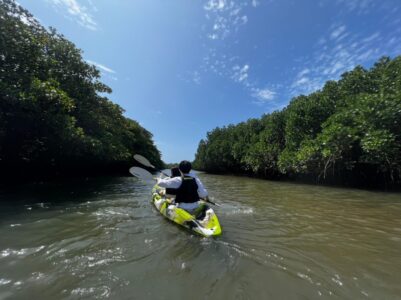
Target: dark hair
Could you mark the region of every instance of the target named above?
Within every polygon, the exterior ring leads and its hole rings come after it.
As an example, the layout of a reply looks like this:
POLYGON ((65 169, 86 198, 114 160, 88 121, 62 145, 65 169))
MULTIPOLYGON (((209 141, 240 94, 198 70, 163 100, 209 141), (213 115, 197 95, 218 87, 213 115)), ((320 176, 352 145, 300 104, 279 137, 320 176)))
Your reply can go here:
POLYGON ((172 178, 181 176, 181 175, 180 171, 178 167, 174 167, 172 168, 171 169, 171 175, 170 177, 172 178))
POLYGON ((185 173, 189 173, 191 171, 192 167, 191 163, 189 161, 183 160, 185 161, 181 161, 179 165, 179 169, 185 174, 185 173))

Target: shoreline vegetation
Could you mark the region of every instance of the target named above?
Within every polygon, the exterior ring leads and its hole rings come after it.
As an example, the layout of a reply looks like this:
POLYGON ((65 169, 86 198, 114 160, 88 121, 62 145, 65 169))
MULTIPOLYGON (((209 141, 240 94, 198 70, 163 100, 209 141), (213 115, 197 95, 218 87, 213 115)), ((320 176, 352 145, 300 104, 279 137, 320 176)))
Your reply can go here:
POLYGON ((26 180, 70 176, 87 176, 111 174, 128 174, 128 168, 134 164, 133 155, 137 153, 146 156, 158 167, 162 167, 161 155, 152 139, 152 134, 135 121, 123 116, 124 110, 104 96, 111 93, 111 89, 100 81, 100 71, 83 59, 81 50, 52 28, 46 29, 26 10, 11 0, 0 0, 0 161, 1 177, 7 181, 18 180, 26 180))
MULTIPOLYGON (((80 177, 112 175, 128 175, 128 168, 136 164, 133 155, 141 154, 151 161, 158 169, 176 164, 163 164, 160 152, 154 144, 151 133, 135 121, 124 116, 124 110, 105 96, 113 91, 100 81, 100 71, 82 58, 82 51, 53 28, 46 29, 26 10, 12 0, 0 0, 0 104, 0 177, 4 182, 42 180, 67 177, 80 177)), ((392 59, 384 57, 377 61, 370 70, 357 65, 352 71, 344 73, 338 81, 328 81, 322 89, 308 95, 296 96, 284 109, 234 125, 213 129, 199 144, 193 165, 194 169, 210 173, 242 175, 272 180, 280 180, 364 188, 401 189, 401 55, 392 59)))
POLYGON ((193 165, 195 169, 217 174, 237 174, 273 180, 281 180, 351 187, 383 189, 399 189, 401 185, 401 55, 392 59, 385 57, 379 59, 370 70, 357 65, 352 71, 344 73, 338 81, 327 81, 322 89, 307 95, 301 95, 293 98, 283 110, 264 115, 257 119, 252 119, 235 125, 231 124, 208 132, 206 138, 200 141, 193 165))

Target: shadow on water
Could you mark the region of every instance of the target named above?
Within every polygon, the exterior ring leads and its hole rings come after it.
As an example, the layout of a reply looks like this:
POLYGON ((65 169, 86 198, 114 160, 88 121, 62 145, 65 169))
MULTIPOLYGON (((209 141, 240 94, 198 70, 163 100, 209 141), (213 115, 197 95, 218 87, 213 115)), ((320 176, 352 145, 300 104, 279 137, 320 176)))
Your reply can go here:
POLYGON ((97 177, 95 178, 85 178, 73 179, 43 183, 28 183, 20 185, 4 186, 0 189, 0 205, 2 208, 0 212, 0 222, 10 218, 15 218, 18 214, 22 214, 28 211, 41 210, 45 209, 49 210, 70 207, 74 207, 81 204, 94 201, 111 200, 118 198, 124 195, 128 197, 138 192, 144 192, 149 190, 149 186, 144 184, 137 179, 132 177, 97 177))
POLYGON ((25 185, 17 189, 8 189, 0 194, 0 299, 38 297, 45 299, 65 298, 70 299, 90 298, 137 299, 147 298, 160 299, 190 297, 196 299, 263 299, 270 298, 301 299, 330 298, 339 299, 397 299, 401 293, 399 283, 401 279, 398 271, 401 267, 399 250, 401 246, 401 195, 348 189, 290 184, 247 178, 199 174, 212 197, 223 206, 214 208, 223 227, 223 236, 213 239, 207 239, 194 235, 164 219, 150 203, 150 187, 133 178, 102 178, 38 185, 25 185))

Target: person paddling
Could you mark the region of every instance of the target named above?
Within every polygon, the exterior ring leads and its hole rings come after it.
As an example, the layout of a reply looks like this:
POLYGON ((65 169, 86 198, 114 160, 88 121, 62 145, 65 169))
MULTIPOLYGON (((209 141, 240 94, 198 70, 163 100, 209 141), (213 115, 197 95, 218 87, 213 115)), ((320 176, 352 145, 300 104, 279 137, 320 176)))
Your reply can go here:
MULTIPOLYGON (((175 196, 177 192, 177 189, 175 188, 165 188, 165 191, 161 191, 161 195, 165 195, 168 198, 174 200, 175 196)), ((170 178, 180 177, 182 176, 181 172, 178 167, 172 167, 170 170, 171 173, 170 178)))
POLYGON ((179 207, 188 211, 188 212, 192 212, 199 207, 200 203, 199 202, 200 198, 206 198, 207 200, 208 195, 207 191, 200 180, 195 174, 191 173, 192 166, 189 161, 184 160, 180 162, 179 166, 179 170, 182 172, 181 176, 171 178, 159 179, 157 181, 157 185, 164 188, 168 189, 169 193, 174 191, 175 196, 175 202, 179 207))

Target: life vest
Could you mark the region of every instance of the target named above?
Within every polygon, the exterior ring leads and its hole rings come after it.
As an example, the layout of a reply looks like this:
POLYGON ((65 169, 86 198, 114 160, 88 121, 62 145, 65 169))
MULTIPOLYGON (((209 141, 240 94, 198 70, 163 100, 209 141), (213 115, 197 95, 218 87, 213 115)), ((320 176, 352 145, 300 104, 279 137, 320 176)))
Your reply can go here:
POLYGON ((182 183, 180 187, 174 191, 176 196, 175 201, 177 203, 193 203, 199 201, 198 188, 198 186, 196 182, 196 179, 192 177, 183 175, 182 179, 182 183))
POLYGON ((179 189, 171 188, 166 188, 165 191, 166 194, 171 195, 176 195, 178 190, 179 189))

